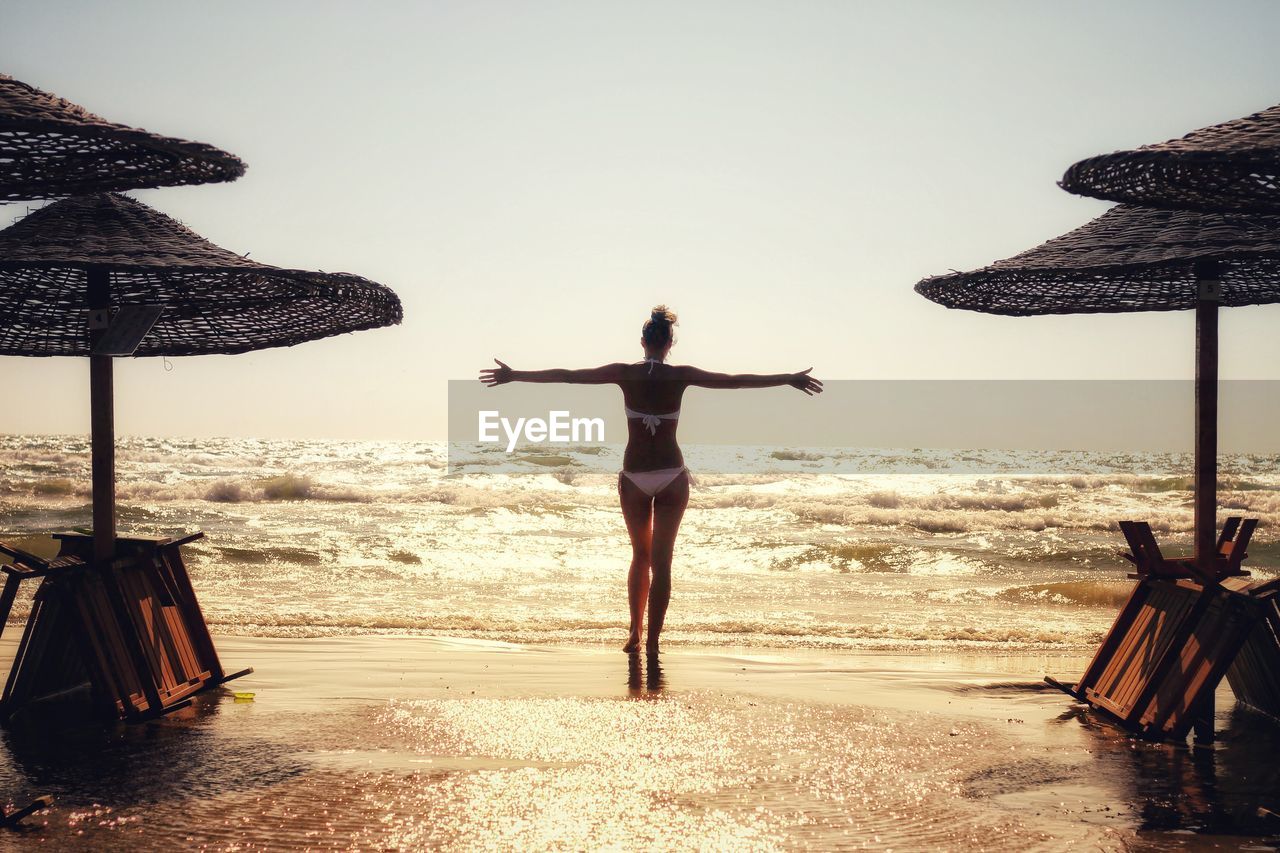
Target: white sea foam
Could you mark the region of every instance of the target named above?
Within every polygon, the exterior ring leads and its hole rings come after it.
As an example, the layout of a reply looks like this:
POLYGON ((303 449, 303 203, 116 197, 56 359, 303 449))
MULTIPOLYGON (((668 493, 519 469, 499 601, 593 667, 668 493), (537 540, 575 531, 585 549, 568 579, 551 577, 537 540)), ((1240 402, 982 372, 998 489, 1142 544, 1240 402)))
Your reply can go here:
MULTIPOLYGON (((1116 520, 1148 519, 1171 554, 1188 548, 1192 518, 1186 456, 907 449, 691 447, 685 455, 698 478, 677 546, 669 642, 881 648, 951 647, 1084 648, 1106 627, 1127 587, 1116 520)), ((203 606, 217 630, 275 635, 421 632, 528 642, 615 643, 624 631, 628 540, 617 509, 618 447, 569 447, 556 454, 518 454, 518 465, 484 453, 452 469, 443 443, 276 441, 243 439, 125 439, 119 449, 118 490, 122 529, 163 535, 203 528, 209 536, 186 549, 203 606)), ((89 524, 89 445, 83 436, 0 436, 0 538, 31 535, 89 524)), ((1271 531, 1280 528, 1280 459, 1245 455, 1222 460, 1223 510, 1263 519, 1250 551, 1254 574, 1267 578, 1280 553, 1271 531)))

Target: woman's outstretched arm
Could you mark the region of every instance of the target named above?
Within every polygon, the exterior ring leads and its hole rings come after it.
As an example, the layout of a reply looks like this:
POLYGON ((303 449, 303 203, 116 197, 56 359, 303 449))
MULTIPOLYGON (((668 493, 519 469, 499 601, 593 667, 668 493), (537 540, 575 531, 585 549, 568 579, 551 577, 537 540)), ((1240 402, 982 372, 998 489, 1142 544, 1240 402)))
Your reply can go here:
POLYGON ((789 385, 809 395, 821 393, 823 389, 823 382, 809 375, 812 368, 797 373, 783 374, 732 374, 712 372, 693 367, 682 367, 683 377, 689 384, 701 387, 728 389, 763 388, 789 385))
POLYGON ((593 368, 579 369, 552 369, 532 371, 514 370, 504 363, 495 358, 494 360, 498 367, 481 370, 479 380, 490 387, 513 382, 588 384, 607 384, 617 382, 621 377, 624 364, 616 363, 593 368))

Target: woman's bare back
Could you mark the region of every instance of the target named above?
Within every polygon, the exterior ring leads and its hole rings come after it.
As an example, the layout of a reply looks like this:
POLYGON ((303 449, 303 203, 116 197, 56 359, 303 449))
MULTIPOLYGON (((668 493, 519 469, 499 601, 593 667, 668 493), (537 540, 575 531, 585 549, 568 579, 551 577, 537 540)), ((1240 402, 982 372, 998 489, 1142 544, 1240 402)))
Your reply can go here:
MULTIPOLYGON (((649 361, 625 366, 617 383, 622 391, 626 408, 645 414, 666 415, 680 410, 684 391, 689 385, 678 376, 679 369, 667 364, 649 361)), ((678 420, 663 418, 652 432, 641 418, 628 418, 628 440, 622 467, 628 471, 645 471, 681 467, 685 463, 676 438, 678 420)))

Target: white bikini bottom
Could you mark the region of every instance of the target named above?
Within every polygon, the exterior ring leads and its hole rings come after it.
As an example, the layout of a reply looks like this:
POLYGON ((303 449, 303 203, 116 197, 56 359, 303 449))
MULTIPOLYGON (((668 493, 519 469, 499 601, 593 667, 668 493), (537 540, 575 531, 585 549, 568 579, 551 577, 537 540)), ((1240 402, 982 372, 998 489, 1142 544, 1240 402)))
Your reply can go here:
POLYGON ((626 477, 638 488, 648 496, 653 497, 661 492, 683 473, 688 470, 685 466, 672 468, 638 472, 620 471, 620 477, 626 477))

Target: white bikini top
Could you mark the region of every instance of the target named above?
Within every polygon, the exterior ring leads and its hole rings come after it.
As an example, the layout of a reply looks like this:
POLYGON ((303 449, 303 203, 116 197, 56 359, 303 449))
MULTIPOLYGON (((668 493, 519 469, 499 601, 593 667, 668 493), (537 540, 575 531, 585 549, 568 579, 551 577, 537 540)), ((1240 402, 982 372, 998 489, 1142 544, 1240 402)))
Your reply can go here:
MULTIPOLYGON (((625 414, 628 419, 641 419, 652 435, 656 435, 657 430, 663 420, 679 420, 680 410, 664 414, 652 414, 635 411, 624 405, 625 414)), ((645 358, 644 362, 649 363, 649 373, 652 373, 654 365, 664 363, 657 359, 645 358)))
POLYGON ((678 420, 680 413, 679 409, 671 413, 661 414, 650 414, 636 411, 624 406, 625 415, 629 419, 641 419, 652 435, 656 435, 657 429, 660 425, 662 420, 678 420))

